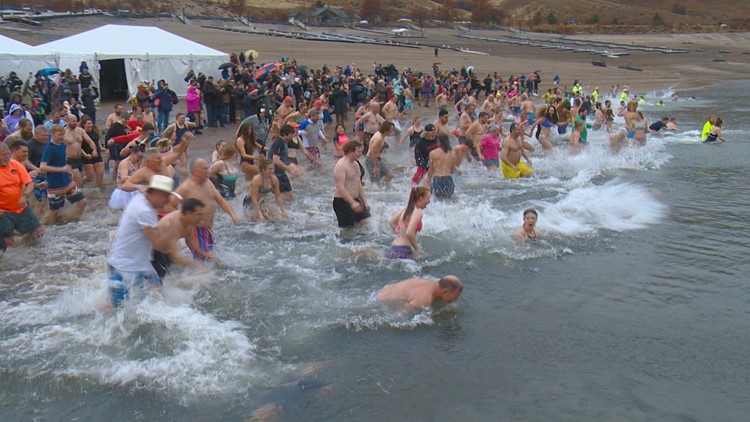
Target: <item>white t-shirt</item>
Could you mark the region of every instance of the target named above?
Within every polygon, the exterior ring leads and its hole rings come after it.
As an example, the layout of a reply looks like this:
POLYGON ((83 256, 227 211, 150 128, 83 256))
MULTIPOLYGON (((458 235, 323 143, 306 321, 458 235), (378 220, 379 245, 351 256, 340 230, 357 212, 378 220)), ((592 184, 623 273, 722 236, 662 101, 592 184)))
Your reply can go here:
POLYGON ((142 272, 151 273, 156 272, 151 264, 153 248, 144 232, 144 228, 157 227, 158 223, 157 212, 147 200, 144 195, 139 194, 132 199, 127 206, 120 220, 114 242, 108 260, 109 264, 116 269, 123 272, 142 272))

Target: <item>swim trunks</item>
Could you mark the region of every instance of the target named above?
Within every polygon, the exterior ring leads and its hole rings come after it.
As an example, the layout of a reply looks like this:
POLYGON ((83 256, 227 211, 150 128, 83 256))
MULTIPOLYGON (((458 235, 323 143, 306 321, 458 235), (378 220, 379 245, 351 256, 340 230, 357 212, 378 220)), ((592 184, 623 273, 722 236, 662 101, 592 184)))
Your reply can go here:
POLYGON ((279 181, 279 187, 281 193, 288 192, 292 191, 291 183, 286 172, 282 169, 277 167, 274 171, 274 173, 277 177, 279 181))
MULTIPOLYGON (((202 252, 207 253, 213 251, 215 244, 215 238, 213 233, 210 228, 200 227, 196 227, 193 232, 193 236, 198 246, 202 252)), ((202 258, 195 252, 197 251, 193 251, 193 256, 196 260, 200 260, 202 258)))
POLYGON ((172 263, 172 259, 171 259, 169 254, 164 253, 154 250, 153 254, 153 258, 151 262, 158 276, 163 279, 169 271, 172 263))
POLYGON ((83 163, 82 159, 78 158, 79 159, 73 158, 66 158, 66 164, 70 166, 72 170, 73 169, 76 169, 80 171, 83 171, 83 163))
POLYGON ((5 239, 14 236, 14 231, 17 231, 24 235, 34 232, 40 225, 40 224, 36 216, 29 206, 26 206, 20 213, 8 212, 3 213, 0 217, 0 250, 4 252, 6 248, 5 239))
POLYGON ((362 132, 361 138, 362 137, 363 150, 362 154, 366 156, 368 151, 369 151, 369 145, 370 141, 374 134, 375 133, 362 132))
POLYGON ((306 149, 310 154, 313 158, 314 160, 318 160, 320 159, 321 155, 320 151, 318 147, 307 147, 306 149))
POLYGON ((155 273, 149 273, 136 271, 132 272, 120 271, 109 265, 109 276, 108 283, 111 303, 114 307, 118 307, 122 302, 130 296, 130 291, 134 288, 144 288, 150 286, 162 286, 162 279, 155 273))
POLYGON ((66 192, 62 193, 52 193, 48 192, 49 206, 51 211, 55 211, 61 209, 64 205, 66 199, 72 204, 80 201, 84 199, 83 193, 73 184, 66 192))
POLYGON ((451 175, 447 176, 432 176, 432 192, 437 199, 445 199, 449 198, 454 195, 455 187, 454 182, 451 175))
POLYGON ((343 198, 335 197, 333 200, 333 208, 338 220, 338 226, 341 228, 347 228, 352 227, 358 222, 370 217, 370 213, 359 198, 354 198, 354 200, 362 205, 362 212, 356 213, 348 203, 343 198))
POLYGON ((516 179, 522 177, 529 177, 533 174, 533 170, 525 164, 521 162, 517 163, 518 170, 514 170, 503 161, 500 163, 502 169, 504 178, 509 179, 516 179))
MULTIPOLYGON (((37 187, 35 186, 33 190, 34 196, 37 201, 42 201, 47 198, 47 191, 46 187, 37 187)), ((37 185, 46 182, 46 178, 44 174, 39 174, 32 178, 32 184, 37 185)))
POLYGON ((378 176, 373 175, 373 167, 370 159, 366 159, 365 166, 370 177, 371 182, 376 183, 380 181, 383 177, 389 173, 389 170, 385 164, 379 157, 377 161, 379 172, 378 176))
POLYGON ((413 259, 413 249, 409 246, 392 246, 385 250, 385 256, 390 259, 413 259))
POLYGON ((421 167, 417 167, 417 168, 413 177, 412 176, 412 181, 414 184, 418 184, 427 173, 427 170, 421 167))
POLYGON ((483 165, 488 168, 494 166, 494 167, 498 167, 499 165, 499 159, 495 159, 483 160, 483 165))

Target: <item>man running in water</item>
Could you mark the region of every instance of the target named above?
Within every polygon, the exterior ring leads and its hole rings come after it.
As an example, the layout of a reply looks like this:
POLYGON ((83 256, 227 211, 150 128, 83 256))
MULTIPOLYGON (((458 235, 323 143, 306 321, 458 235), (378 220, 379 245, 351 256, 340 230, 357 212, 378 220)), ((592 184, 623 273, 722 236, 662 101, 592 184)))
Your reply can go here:
POLYGON ((455 158, 451 151, 450 139, 445 134, 440 134, 437 138, 439 147, 430 152, 429 157, 429 172, 431 179, 432 193, 437 199, 444 200, 452 197, 455 190, 454 182, 451 175, 455 172, 461 174, 461 170, 457 167, 455 158))
MULTIPOLYGON (((179 186, 176 192, 186 199, 195 198, 205 204, 204 217, 199 225, 195 227, 193 234, 197 248, 192 250, 194 258, 204 260, 213 259, 211 253, 215 245, 215 239, 213 231, 214 220, 217 204, 228 214, 233 224, 238 224, 239 220, 229 203, 222 197, 217 189, 208 177, 209 165, 204 159, 196 159, 191 168, 191 177, 179 186)), ((172 204, 176 209, 176 200, 172 199, 172 204)))
POLYGON ((504 178, 509 179, 524 177, 531 177, 533 173, 532 169, 529 167, 532 163, 531 159, 527 155, 524 147, 523 134, 520 124, 516 123, 512 123, 510 127, 510 134, 503 140, 501 156, 501 167, 503 172, 504 178), (520 162, 522 156, 527 160, 528 166, 520 162))
POLYGON ((363 185, 361 181, 362 173, 361 166, 357 161, 362 154, 362 145, 357 141, 350 141, 343 146, 344 157, 336 162, 333 170, 335 185, 335 195, 333 201, 333 208, 337 218, 339 227, 343 229, 351 228, 358 224, 366 224, 370 216, 370 207, 366 199, 363 185))
MULTIPOLYGON (((412 180, 413 184, 419 184, 420 182, 427 173, 429 169, 429 153, 439 146, 436 137, 438 131, 435 125, 431 124, 427 124, 425 127, 423 137, 419 140, 415 146, 414 151, 415 160, 417 168, 412 180)), ((448 134, 441 133, 442 136, 448 136, 448 134)))

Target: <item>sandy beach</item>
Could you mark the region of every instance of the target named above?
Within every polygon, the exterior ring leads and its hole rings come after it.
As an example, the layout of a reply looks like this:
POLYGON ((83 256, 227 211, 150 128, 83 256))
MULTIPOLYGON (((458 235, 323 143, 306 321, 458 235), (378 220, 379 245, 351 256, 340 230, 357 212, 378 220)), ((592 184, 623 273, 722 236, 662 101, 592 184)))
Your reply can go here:
MULTIPOLYGON (((440 62, 440 70, 473 66, 480 77, 497 72, 503 77, 539 70, 543 80, 540 89, 548 89, 555 75, 560 75, 562 86, 571 86, 576 78, 589 90, 598 86, 601 92, 607 92, 612 84, 629 84, 632 93, 643 94, 656 90, 671 89, 678 92, 702 87, 724 81, 750 78, 748 49, 750 33, 661 34, 629 35, 569 36, 570 39, 589 40, 691 50, 682 54, 634 51, 630 55, 617 58, 605 58, 608 67, 594 67, 590 60, 603 58, 587 53, 566 52, 525 46, 510 45, 457 37, 459 30, 443 28, 425 29, 425 38, 400 39, 344 28, 310 28, 311 32, 321 33, 326 32, 371 36, 405 42, 415 42, 428 45, 457 47, 478 53, 464 52, 441 48, 437 58, 432 47, 411 48, 302 40, 234 32, 204 27, 209 26, 242 29, 249 29, 238 22, 204 21, 193 20, 191 25, 186 25, 175 19, 125 19, 100 16, 47 20, 41 28, 30 28, 17 24, 7 24, 2 27, 9 36, 32 45, 38 45, 107 24, 143 26, 156 26, 181 36, 228 53, 254 49, 260 52, 259 62, 278 61, 282 57, 292 58, 315 69, 326 65, 330 67, 349 64, 368 74, 374 63, 393 64, 400 69, 408 67, 418 71, 431 72, 433 62, 440 62), (643 69, 638 71, 618 69, 621 64, 643 69), (713 62, 717 57, 725 62, 713 62)), ((216 139, 232 139, 235 128, 231 125, 225 129, 215 129, 196 139, 196 148, 210 149, 216 139)), ((473 30, 466 35, 491 38, 510 33, 506 31, 473 30)), ((295 31, 300 29, 289 25, 257 24, 256 30, 272 30, 295 31)), ((110 113, 114 103, 101 103, 100 121, 110 113)), ((523 36, 545 39, 556 35, 523 32, 523 36)), ((416 113, 432 116, 430 110, 415 105, 416 113)), ((179 103, 176 111, 184 111, 184 103, 179 103)))
MULTIPOLYGON (((3 26, 9 36, 33 45, 37 45, 109 23, 128 25, 152 25, 227 53, 255 49, 261 53, 260 62, 275 61, 283 57, 296 58, 298 62, 314 68, 350 64, 368 72, 373 62, 392 63, 399 68, 410 67, 417 70, 431 71, 432 62, 441 61, 441 70, 473 65, 480 75, 496 72, 506 78, 510 75, 540 70, 544 82, 549 83, 556 74, 560 76, 563 85, 571 85, 576 78, 591 88, 598 85, 603 91, 613 84, 628 84, 637 92, 672 87, 677 90, 696 88, 723 81, 750 78, 749 33, 726 33, 568 36, 572 39, 603 41, 624 44, 634 44, 690 50, 682 55, 634 51, 628 56, 617 58, 605 58, 608 67, 593 67, 590 60, 603 58, 586 53, 576 53, 458 38, 459 31, 454 29, 425 29, 425 38, 401 39, 344 28, 310 28, 311 33, 334 32, 435 45, 457 47, 488 54, 484 55, 441 49, 436 59, 432 47, 408 48, 301 40, 232 32, 201 27, 207 25, 244 29, 249 29, 238 22, 204 21, 193 20, 191 25, 185 25, 175 19, 118 19, 102 16, 86 17, 45 21, 43 27, 31 29, 16 24, 3 26), (640 72, 616 68, 622 64, 644 69, 640 72)), ((493 38, 508 31, 473 30, 468 35, 493 38)), ((289 25, 258 25, 255 29, 301 30, 289 25)), ((523 32, 524 36, 544 38, 552 35, 523 32)), ((379 28, 387 32, 391 28, 379 28)))

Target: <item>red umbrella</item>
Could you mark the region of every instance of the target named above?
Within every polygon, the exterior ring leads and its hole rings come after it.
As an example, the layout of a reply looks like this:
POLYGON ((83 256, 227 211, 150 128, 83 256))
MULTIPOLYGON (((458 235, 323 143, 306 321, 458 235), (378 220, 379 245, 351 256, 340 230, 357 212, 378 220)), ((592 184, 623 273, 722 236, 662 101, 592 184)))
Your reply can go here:
POLYGON ((254 75, 256 79, 260 78, 272 72, 282 68, 283 64, 278 62, 276 63, 267 63, 257 68, 254 75))

